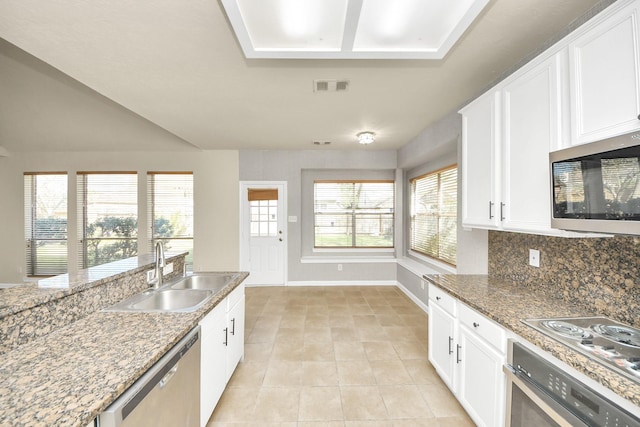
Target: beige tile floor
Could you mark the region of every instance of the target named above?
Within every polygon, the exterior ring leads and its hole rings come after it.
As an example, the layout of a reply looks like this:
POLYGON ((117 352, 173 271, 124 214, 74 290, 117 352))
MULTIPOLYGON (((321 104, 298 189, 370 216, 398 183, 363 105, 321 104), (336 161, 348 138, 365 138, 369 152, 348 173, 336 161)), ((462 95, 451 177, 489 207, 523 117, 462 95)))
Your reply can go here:
POLYGON ((408 426, 463 427, 474 425, 427 361, 427 315, 396 287, 352 286, 347 287, 259 287, 246 289, 246 308, 245 359, 238 366, 209 422, 208 427, 276 426, 286 427, 404 427, 408 426))

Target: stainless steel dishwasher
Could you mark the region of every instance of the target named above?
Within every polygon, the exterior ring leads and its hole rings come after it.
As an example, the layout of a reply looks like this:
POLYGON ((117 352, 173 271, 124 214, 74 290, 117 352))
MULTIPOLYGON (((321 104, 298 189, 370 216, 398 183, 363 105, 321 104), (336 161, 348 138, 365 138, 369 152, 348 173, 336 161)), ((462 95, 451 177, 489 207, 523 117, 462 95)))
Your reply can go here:
POLYGON ((142 427, 146 426, 189 427, 195 427, 199 426, 200 408, 200 326, 195 328, 168 352, 98 417, 98 425, 102 427, 142 427))

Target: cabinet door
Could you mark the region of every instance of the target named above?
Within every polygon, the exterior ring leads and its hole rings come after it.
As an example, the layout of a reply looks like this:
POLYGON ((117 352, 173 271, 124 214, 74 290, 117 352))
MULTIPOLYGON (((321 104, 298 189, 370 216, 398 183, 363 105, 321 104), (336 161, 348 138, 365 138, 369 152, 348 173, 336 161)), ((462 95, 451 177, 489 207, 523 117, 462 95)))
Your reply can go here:
POLYGON ((636 130, 640 127, 638 116, 640 112, 639 86, 640 66, 638 47, 638 1, 627 2, 627 6, 605 18, 605 20, 590 28, 585 28, 585 33, 569 44, 570 76, 572 145, 580 144, 636 130))
POLYGON ((442 379, 449 388, 455 391, 454 380, 455 352, 455 345, 454 341, 456 331, 454 318, 430 300, 429 305, 428 333, 429 337, 428 355, 430 361, 442 379))
POLYGON ((239 362, 243 359, 244 353, 244 330, 245 322, 244 318, 245 314, 245 298, 243 294, 240 300, 236 302, 234 306, 230 308, 229 312, 227 314, 228 340, 226 363, 226 381, 228 381, 235 370, 239 362))
POLYGON ((488 228, 495 228, 499 223, 499 203, 496 186, 499 179, 499 173, 496 161, 499 155, 497 124, 497 118, 496 114, 499 102, 498 92, 490 91, 462 110, 462 156, 461 160, 462 196, 462 226, 488 228))
POLYGON ((226 325, 226 304, 220 303, 200 322, 202 335, 201 353, 200 408, 200 426, 205 427, 225 388, 227 380, 225 367, 226 361, 227 347, 225 344, 226 335, 225 331, 226 325))
POLYGON ((502 368, 504 361, 503 356, 477 337, 471 330, 461 325, 459 329, 459 350, 460 354, 459 371, 459 387, 457 396, 461 404, 467 411, 471 417, 478 426, 493 427, 502 426, 505 409, 504 397, 505 389, 505 380, 502 368))
POLYGON ((507 230, 530 232, 551 231, 550 222, 551 211, 550 202, 549 151, 556 147, 560 138, 561 90, 559 82, 560 71, 558 57, 554 56, 524 73, 514 78, 503 87, 503 106, 502 192, 504 205, 500 207, 503 217, 502 227, 507 230))

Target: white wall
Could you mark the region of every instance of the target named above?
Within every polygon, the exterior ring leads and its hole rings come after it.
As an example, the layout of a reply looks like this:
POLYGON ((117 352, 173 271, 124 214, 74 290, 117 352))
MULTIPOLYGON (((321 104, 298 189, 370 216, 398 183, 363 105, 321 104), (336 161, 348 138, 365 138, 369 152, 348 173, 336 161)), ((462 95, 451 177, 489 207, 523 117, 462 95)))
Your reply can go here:
MULTIPOLYGON (((239 267, 239 207, 238 152, 233 150, 164 152, 122 152, 14 153, 9 157, 0 157, 0 234, 2 241, 0 248, 0 282, 21 282, 24 274, 25 260, 23 172, 67 172, 70 176, 70 190, 75 189, 75 171, 136 171, 146 179, 146 171, 194 171, 194 271, 236 271, 239 267)), ((77 253, 76 233, 75 194, 72 190, 69 194, 69 241, 70 251, 77 253)), ((146 225, 146 218, 139 218, 141 230, 146 225)), ((146 203, 143 197, 139 197, 139 203, 146 203)))

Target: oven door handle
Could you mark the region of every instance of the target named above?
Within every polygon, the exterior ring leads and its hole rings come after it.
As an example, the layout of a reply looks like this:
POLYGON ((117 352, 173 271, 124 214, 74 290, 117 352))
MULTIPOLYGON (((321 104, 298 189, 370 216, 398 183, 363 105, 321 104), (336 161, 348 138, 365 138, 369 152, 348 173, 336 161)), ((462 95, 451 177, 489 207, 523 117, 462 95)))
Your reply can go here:
POLYGON ((507 381, 515 385, 547 415, 561 427, 571 427, 582 426, 587 427, 589 426, 558 402, 543 389, 512 367, 508 365, 504 365, 503 370, 507 377, 507 381))

